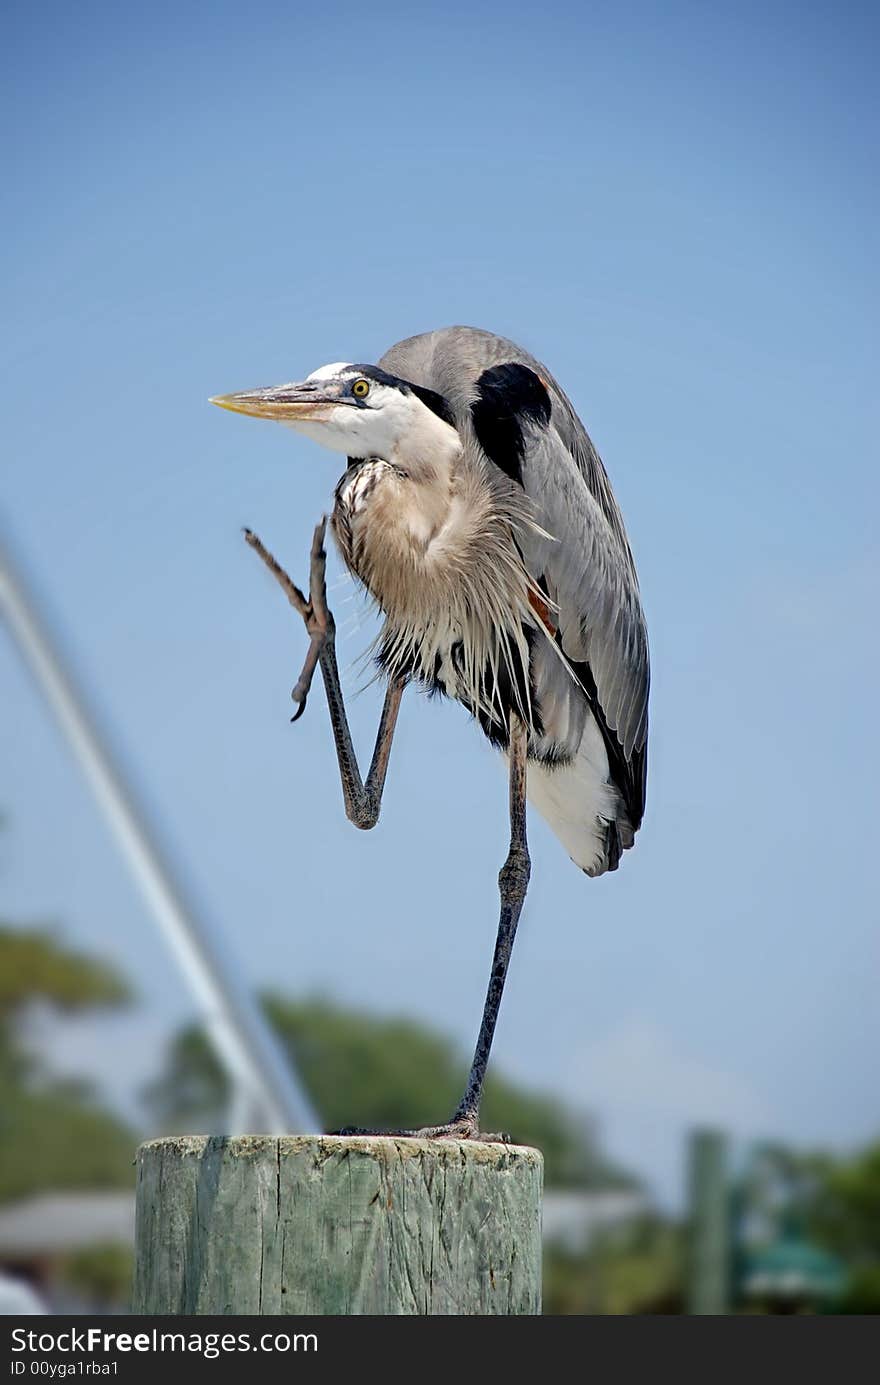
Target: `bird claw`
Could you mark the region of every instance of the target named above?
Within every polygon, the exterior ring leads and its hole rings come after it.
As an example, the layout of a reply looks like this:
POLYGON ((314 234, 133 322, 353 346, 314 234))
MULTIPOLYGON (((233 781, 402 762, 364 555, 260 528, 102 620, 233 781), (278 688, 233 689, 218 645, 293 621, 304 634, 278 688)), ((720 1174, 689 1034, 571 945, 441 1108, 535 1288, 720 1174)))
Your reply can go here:
POLYGON ((332 615, 327 606, 326 593, 326 554, 324 543, 327 517, 323 517, 314 530, 310 554, 310 591, 308 600, 253 531, 247 528, 243 530, 245 540, 258 555, 282 587, 290 603, 303 619, 310 638, 310 645, 299 677, 291 693, 292 700, 299 705, 290 722, 297 722, 304 713, 314 674, 325 646, 334 639, 335 629, 332 615))
POLYGON ((468 1118, 460 1118, 443 1125, 411 1129, 385 1130, 368 1129, 352 1126, 347 1126, 327 1133, 338 1136, 374 1136, 392 1138, 436 1139, 465 1140, 487 1143, 495 1143, 508 1144, 512 1143, 511 1137, 507 1132, 492 1133, 480 1132, 476 1120, 468 1118))
POLYGON ((475 1141, 479 1142, 508 1144, 512 1142, 509 1134, 505 1132, 491 1133, 479 1131, 477 1121, 466 1118, 454 1120, 444 1125, 432 1127, 426 1127, 409 1133, 415 1138, 428 1139, 446 1139, 475 1141))

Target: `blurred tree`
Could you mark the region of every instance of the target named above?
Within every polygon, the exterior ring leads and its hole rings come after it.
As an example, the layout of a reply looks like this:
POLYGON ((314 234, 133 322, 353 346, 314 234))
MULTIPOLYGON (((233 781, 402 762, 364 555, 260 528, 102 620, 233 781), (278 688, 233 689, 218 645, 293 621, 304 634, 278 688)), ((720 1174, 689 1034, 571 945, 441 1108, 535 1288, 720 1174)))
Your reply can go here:
POLYGON ((681 1227, 657 1215, 644 1216, 596 1236, 583 1250, 574 1253, 552 1245, 546 1250, 544 1260, 543 1309, 545 1315, 676 1313, 682 1312, 684 1233, 681 1227))
POLYGON ((742 1302, 747 1311, 880 1312, 880 1142, 846 1157, 764 1141, 752 1149, 735 1196, 741 1237, 737 1278, 745 1281, 746 1295, 742 1302), (755 1277, 766 1282, 747 1291, 748 1282, 755 1277))
POLYGON ((60 1267, 60 1279, 81 1298, 85 1298, 93 1305, 96 1312, 106 1311, 107 1306, 123 1307, 129 1302, 134 1262, 132 1247, 111 1243, 101 1243, 73 1252, 65 1257, 60 1267))
POLYGON ((131 1162, 137 1137, 103 1108, 87 1084, 53 1079, 23 1043, 22 1026, 29 1009, 39 1002, 68 1013, 126 1002, 130 993, 123 979, 106 965, 62 946, 47 930, 17 930, 0 924, 0 1202, 41 1190, 80 1187, 131 1186, 131 1162))
POLYGON ((880 1140, 850 1158, 835 1159, 822 1155, 812 1155, 801 1161, 805 1181, 810 1190, 805 1202, 806 1221, 815 1239, 844 1260, 849 1268, 848 1287, 836 1310, 840 1312, 880 1314, 880 1140))
POLYGON ((37 929, 24 931, 0 925, 0 1044, 8 1043, 9 1027, 27 1006, 41 999, 64 1011, 74 1012, 100 1005, 117 1005, 130 999, 130 990, 121 977, 106 965, 80 953, 64 949, 50 931, 37 929))
MULTIPOLYGON (((463 1086, 466 1067, 449 1040, 410 1020, 382 1018, 346 1009, 324 1000, 293 1001, 269 994, 264 999, 265 1011, 290 1055, 328 1129, 351 1125, 382 1129, 415 1128, 441 1119, 454 1108, 463 1086)), ((544 1153, 547 1184, 585 1188, 632 1187, 635 1180, 600 1155, 586 1122, 577 1122, 558 1099, 523 1090, 496 1073, 487 1080, 482 1120, 487 1129, 508 1131, 519 1142, 537 1145, 544 1153)), ((166 1130, 216 1129, 221 1124, 228 1096, 227 1080, 202 1031, 193 1025, 179 1033, 171 1044, 164 1071, 146 1095, 156 1125, 166 1130)))

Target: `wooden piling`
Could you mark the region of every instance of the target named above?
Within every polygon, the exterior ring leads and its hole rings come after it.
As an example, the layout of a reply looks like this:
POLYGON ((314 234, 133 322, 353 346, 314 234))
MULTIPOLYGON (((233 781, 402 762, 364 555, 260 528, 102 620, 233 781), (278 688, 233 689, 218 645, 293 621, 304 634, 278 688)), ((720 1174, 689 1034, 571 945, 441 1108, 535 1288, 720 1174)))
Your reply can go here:
POLYGON ((151 1314, 436 1315, 540 1314, 542 1157, 537 1150, 512 1145, 375 1136, 179 1137, 150 1141, 138 1151, 138 1167, 134 1312, 151 1314))

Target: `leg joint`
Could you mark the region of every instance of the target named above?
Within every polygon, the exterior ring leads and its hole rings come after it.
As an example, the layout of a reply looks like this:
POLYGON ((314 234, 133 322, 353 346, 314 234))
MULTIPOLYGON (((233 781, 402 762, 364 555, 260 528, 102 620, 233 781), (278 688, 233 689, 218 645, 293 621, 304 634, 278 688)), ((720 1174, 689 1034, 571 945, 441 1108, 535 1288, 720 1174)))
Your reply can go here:
POLYGON ((499 888, 504 898, 514 898, 522 901, 525 897, 530 877, 530 859, 528 851, 524 846, 513 845, 499 875, 499 888))
POLYGON ((372 829, 378 821, 379 815, 379 808, 366 793, 363 799, 346 805, 346 815, 351 823, 360 830, 367 831, 372 829))

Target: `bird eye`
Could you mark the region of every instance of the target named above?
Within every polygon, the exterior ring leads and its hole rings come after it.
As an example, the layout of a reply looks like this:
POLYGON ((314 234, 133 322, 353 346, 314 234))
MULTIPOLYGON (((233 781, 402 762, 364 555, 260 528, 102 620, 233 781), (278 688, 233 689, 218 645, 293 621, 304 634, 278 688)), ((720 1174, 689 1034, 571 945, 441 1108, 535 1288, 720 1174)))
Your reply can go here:
POLYGON ((356 398, 363 399, 368 395, 370 388, 369 382, 365 379, 359 378, 354 383, 352 387, 352 391, 356 398))

